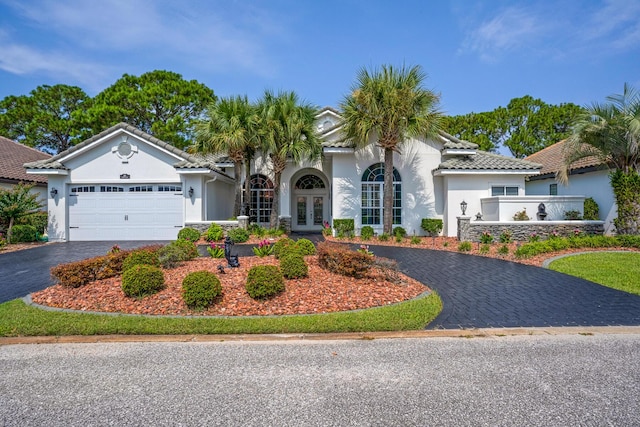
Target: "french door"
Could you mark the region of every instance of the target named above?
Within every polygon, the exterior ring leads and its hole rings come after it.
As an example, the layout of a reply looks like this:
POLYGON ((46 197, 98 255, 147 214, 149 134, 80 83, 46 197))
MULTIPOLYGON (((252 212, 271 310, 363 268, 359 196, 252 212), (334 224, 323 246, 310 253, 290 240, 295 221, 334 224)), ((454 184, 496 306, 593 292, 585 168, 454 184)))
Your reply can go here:
POLYGON ((321 230, 325 219, 325 197, 321 195, 295 195, 295 214, 293 220, 293 229, 299 231, 321 230))

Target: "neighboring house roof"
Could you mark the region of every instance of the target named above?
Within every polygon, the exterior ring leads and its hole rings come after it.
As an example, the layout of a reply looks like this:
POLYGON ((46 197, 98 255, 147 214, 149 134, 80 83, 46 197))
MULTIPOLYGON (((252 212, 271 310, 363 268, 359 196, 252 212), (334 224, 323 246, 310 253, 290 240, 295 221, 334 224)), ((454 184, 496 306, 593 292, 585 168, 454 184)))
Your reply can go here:
POLYGON ((227 176, 226 174, 216 167, 213 159, 203 157, 189 154, 182 150, 153 136, 142 131, 131 125, 124 123, 120 123, 50 158, 24 164, 24 168, 31 169, 40 169, 44 170, 51 169, 67 169, 63 162, 68 155, 89 145, 120 129, 124 130, 137 136, 144 140, 176 155, 183 159, 174 164, 173 167, 184 169, 200 169, 205 168, 227 176))
POLYGON ((436 170, 489 171, 501 170, 508 171, 528 171, 541 169, 542 165, 528 161, 509 157, 483 151, 476 151, 474 155, 465 156, 463 155, 450 158, 442 162, 436 170))
POLYGON ((52 156, 4 137, 0 137, 0 180, 11 182, 33 182, 42 184, 46 184, 47 180, 46 176, 34 175, 27 174, 23 166, 24 163, 44 160, 48 159, 52 156))
MULTIPOLYGON (((542 175, 555 174, 564 168, 565 156, 565 149, 567 140, 562 140, 535 153, 525 158, 525 160, 542 164, 543 166, 540 173, 542 175)), ((602 160, 595 156, 589 156, 574 162, 569 169, 572 173, 582 169, 599 166, 604 166, 602 160)))

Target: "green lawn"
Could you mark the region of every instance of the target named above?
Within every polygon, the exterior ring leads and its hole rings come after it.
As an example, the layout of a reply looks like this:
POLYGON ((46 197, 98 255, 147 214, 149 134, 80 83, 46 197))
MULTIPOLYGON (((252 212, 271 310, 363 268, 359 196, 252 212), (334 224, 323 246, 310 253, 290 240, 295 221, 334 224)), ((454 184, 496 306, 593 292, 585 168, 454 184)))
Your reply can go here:
POLYGON ((599 252, 566 257, 553 261, 549 266, 550 269, 582 278, 612 288, 638 295, 640 295, 640 253, 632 252, 599 252))
POLYGON ((57 312, 38 309, 27 305, 21 300, 15 300, 0 304, 0 336, 49 336, 121 334, 126 335, 149 334, 228 334, 297 333, 360 332, 413 330, 424 329, 442 310, 442 302, 437 293, 433 292, 426 296, 394 305, 357 311, 314 315, 260 317, 192 318, 149 317, 139 316, 116 316, 57 312))

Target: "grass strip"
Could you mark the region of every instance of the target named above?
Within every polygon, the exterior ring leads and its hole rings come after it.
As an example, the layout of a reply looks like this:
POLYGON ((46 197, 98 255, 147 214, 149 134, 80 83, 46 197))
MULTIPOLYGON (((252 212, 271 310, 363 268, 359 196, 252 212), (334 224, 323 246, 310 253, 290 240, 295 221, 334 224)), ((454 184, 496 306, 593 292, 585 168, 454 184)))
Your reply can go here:
POLYGON ((28 336, 108 335, 112 334, 131 335, 225 334, 312 333, 392 331, 424 329, 442 310, 442 302, 437 293, 433 292, 425 296, 393 305, 356 311, 310 315, 302 315, 263 317, 178 318, 154 316, 117 316, 49 311, 30 306, 19 299, 0 304, 0 337, 28 336))
POLYGON ((632 252, 595 252, 597 253, 582 254, 561 258, 550 263, 549 268, 553 270, 588 280, 611 288, 638 295, 640 294, 640 253, 632 252))

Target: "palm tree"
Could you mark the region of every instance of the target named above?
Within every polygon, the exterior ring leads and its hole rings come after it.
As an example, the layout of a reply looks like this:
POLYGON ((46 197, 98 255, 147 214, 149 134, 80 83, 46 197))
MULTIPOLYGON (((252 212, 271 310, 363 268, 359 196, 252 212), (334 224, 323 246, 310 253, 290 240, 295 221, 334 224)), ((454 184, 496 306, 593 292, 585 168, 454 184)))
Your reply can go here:
POLYGON ((389 65, 383 65, 381 69, 372 70, 360 69, 350 95, 345 97, 340 106, 342 111, 344 139, 353 141, 357 148, 362 148, 369 144, 372 138, 376 138, 378 146, 384 150, 383 221, 383 231, 388 234, 392 233, 393 209, 393 154, 400 151, 400 147, 405 140, 412 137, 432 137, 438 134, 442 115, 437 109, 439 96, 422 86, 426 76, 420 66, 395 68, 389 65))
POLYGON ((241 215, 242 197, 242 165, 248 170, 250 165, 247 161, 247 153, 252 152, 256 137, 257 119, 255 108, 249 102, 246 96, 225 97, 210 105, 206 113, 206 119, 196 124, 196 143, 193 150, 203 153, 227 154, 234 164, 235 191, 234 216, 241 215))
POLYGON ((558 180, 562 183, 568 183, 569 168, 575 161, 594 155, 603 162, 614 167, 610 177, 618 209, 618 218, 613 221, 619 234, 638 234, 640 230, 640 177, 639 173, 640 159, 640 92, 625 83, 623 93, 606 97, 607 103, 594 103, 586 108, 585 113, 578 117, 574 125, 574 132, 565 145, 565 167, 558 173, 558 180))
POLYGON ((7 241, 12 242, 12 231, 15 220, 38 212, 42 208, 42 204, 38 200, 38 194, 29 192, 34 186, 20 183, 13 188, 6 190, 0 188, 0 219, 8 221, 7 236, 7 241))
POLYGON ((269 156, 274 178, 274 187, 272 209, 270 219, 270 225, 273 229, 278 226, 278 219, 280 200, 280 188, 282 173, 290 160, 297 165, 305 160, 313 161, 319 158, 322 152, 321 142, 315 133, 314 125, 317 108, 305 102, 300 101, 295 92, 281 92, 276 95, 270 91, 266 91, 263 97, 258 103, 258 108, 260 120, 260 127, 261 151, 269 156))

